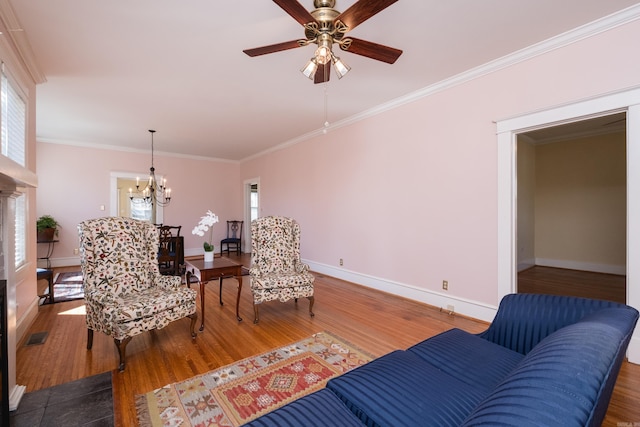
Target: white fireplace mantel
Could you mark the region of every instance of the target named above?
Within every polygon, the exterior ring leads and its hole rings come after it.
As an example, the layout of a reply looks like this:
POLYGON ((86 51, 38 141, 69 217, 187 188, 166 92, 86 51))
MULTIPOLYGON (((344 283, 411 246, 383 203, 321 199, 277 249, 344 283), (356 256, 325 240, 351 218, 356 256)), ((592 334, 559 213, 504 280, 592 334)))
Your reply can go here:
POLYGON ((37 187, 37 175, 33 172, 25 168, 7 157, 0 155, 0 191, 6 190, 7 191, 14 191, 19 187, 37 187))
POLYGON ((9 399, 10 410, 16 409, 25 391, 25 387, 16 384, 16 363, 17 329, 17 313, 15 253, 15 197, 23 192, 25 188, 37 186, 37 178, 36 174, 4 156, 0 155, 0 224, 0 243, 1 247, 0 262, 0 279, 7 279, 6 309, 7 313, 7 348, 9 399))

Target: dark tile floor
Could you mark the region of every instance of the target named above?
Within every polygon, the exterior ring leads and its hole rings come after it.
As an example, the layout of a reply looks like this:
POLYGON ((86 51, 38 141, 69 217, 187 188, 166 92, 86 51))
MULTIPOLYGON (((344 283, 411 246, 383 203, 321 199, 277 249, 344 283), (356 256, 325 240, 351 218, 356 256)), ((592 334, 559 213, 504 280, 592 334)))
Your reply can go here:
POLYGON ((82 426, 101 427, 114 426, 114 420, 111 371, 90 377, 44 389, 24 394, 17 410, 11 413, 10 427, 30 427, 45 426, 49 427, 68 426, 82 426))

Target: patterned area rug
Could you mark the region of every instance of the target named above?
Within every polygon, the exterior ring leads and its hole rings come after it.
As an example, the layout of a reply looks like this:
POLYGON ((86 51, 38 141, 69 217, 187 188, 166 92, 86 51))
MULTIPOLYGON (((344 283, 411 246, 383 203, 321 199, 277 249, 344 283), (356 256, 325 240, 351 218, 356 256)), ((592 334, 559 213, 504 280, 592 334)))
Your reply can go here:
POLYGON ((372 360, 372 356, 328 332, 322 332, 296 343, 264 353, 178 383, 171 384, 142 395, 136 396, 136 404, 140 426, 239 426, 302 396, 322 388, 328 380, 372 360))
POLYGON ((76 272, 63 272, 56 275, 54 282, 54 298, 55 302, 61 302, 75 300, 84 298, 83 279, 82 272, 78 271, 76 272))

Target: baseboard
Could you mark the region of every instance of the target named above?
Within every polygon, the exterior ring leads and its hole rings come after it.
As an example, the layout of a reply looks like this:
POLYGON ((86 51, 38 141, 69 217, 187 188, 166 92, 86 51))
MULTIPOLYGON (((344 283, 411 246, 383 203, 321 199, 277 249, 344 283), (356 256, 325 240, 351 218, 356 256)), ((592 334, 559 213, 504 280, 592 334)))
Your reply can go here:
POLYGON ((20 402, 26 391, 26 386, 20 385, 15 385, 11 391, 9 397, 9 411, 15 411, 18 407, 20 402))
POLYGON ((307 260, 302 261, 307 263, 312 271, 385 292, 417 301, 449 311, 454 308, 453 312, 472 318, 487 322, 491 322, 494 318, 497 311, 497 307, 474 301, 424 289, 411 285, 371 276, 307 260))
POLYGON ((16 343, 18 343, 26 333, 29 328, 33 323, 38 315, 39 300, 40 299, 36 297, 28 307, 23 315, 16 322, 16 343))
POLYGON ((540 258, 536 258, 535 263, 536 265, 541 266, 568 269, 601 273, 621 275, 626 275, 626 266, 622 265, 614 265, 591 263, 576 261, 561 260, 540 258))
POLYGON ((517 271, 520 272, 533 267, 535 266, 535 260, 528 260, 518 263, 517 267, 517 271))
MULTIPOLYGON (((50 258, 49 261, 51 267, 57 267, 80 266, 80 256, 73 256, 75 257, 54 258, 50 258)), ((45 261, 39 260, 38 265, 39 268, 45 268, 46 266, 45 261)))

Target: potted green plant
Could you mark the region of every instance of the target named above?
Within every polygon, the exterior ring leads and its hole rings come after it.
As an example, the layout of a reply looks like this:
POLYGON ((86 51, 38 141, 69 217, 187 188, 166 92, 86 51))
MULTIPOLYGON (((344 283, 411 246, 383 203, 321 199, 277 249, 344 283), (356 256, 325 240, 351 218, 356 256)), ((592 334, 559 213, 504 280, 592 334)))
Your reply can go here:
POLYGON ((54 236, 57 236, 58 232, 59 224, 51 215, 43 215, 37 219, 37 241, 50 241, 54 240, 54 236))

